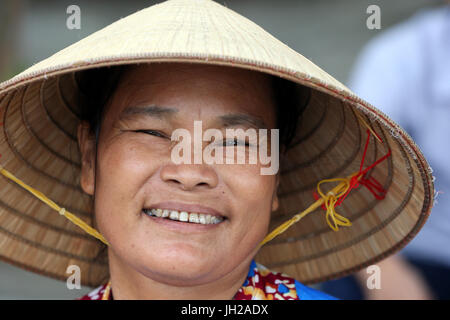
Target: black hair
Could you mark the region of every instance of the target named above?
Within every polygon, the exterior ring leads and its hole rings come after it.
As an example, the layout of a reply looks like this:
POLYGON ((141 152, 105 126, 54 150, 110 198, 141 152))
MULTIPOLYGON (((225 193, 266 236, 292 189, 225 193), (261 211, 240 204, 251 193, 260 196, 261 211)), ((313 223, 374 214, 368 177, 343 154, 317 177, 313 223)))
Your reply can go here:
POLYGON ((280 77, 272 76, 272 82, 274 97, 276 106, 276 126, 280 131, 279 141, 280 151, 286 151, 290 149, 294 141, 298 128, 302 114, 310 102, 311 93, 311 89, 280 77))
POLYGON ((77 75, 77 81, 84 98, 80 106, 80 119, 88 122, 90 126, 90 134, 95 135, 96 145, 98 141, 101 125, 105 112, 106 106, 110 100, 118 84, 123 73, 124 73, 128 66, 115 66, 111 67, 107 67, 91 69, 79 72, 77 75))
MULTIPOLYGON (((115 91, 122 75, 131 66, 125 65, 90 69, 82 72, 78 76, 80 89, 86 97, 85 102, 81 106, 81 119, 87 121, 90 125, 90 133, 95 135, 97 145, 105 108, 115 91)), ((271 76, 274 97, 276 104, 276 128, 280 128, 279 135, 280 148, 284 147, 284 150, 288 150, 295 136, 299 119, 309 102, 311 91, 309 88, 299 85, 291 81, 275 76, 271 76)))

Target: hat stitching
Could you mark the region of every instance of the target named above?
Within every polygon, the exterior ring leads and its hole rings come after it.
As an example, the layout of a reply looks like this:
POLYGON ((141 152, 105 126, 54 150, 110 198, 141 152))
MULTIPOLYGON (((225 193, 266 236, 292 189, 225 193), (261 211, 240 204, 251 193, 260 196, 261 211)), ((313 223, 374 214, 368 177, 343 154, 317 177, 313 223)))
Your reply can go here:
MULTIPOLYGON (((41 139, 34 130, 32 126, 30 125, 27 114, 25 111, 25 103, 23 103, 23 98, 20 106, 22 118, 24 123, 25 127, 31 136, 32 136, 38 141, 40 145, 44 148, 50 153, 56 157, 72 166, 74 166, 78 168, 80 168, 80 164, 79 164, 59 153, 54 150, 41 139)), ((26 86, 24 90, 24 97, 25 97, 27 93, 30 86, 26 86)))

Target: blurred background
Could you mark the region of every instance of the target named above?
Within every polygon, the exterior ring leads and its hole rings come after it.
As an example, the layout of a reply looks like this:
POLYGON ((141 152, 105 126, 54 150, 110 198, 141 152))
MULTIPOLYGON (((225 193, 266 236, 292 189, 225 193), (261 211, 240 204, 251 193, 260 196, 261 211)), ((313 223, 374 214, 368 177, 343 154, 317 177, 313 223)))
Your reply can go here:
MULTIPOLYGON (((218 2, 251 19, 279 39, 311 60, 343 83, 347 84, 359 54, 366 44, 377 35, 423 11, 442 7, 445 1, 430 0, 281 0, 219 0, 218 2), (381 29, 368 29, 366 22, 370 15, 366 10, 371 5, 378 5, 381 11, 381 29)), ((0 0, 0 82, 6 80, 35 63, 121 18, 160 1, 129 0, 125 1, 60 0, 56 1, 40 0, 0 0), (69 16, 66 12, 67 6, 76 4, 81 8, 81 29, 68 30, 65 22, 69 16)), ((0 262, 0 299, 71 299, 82 296, 93 288, 84 287, 79 290, 68 290, 65 282, 45 278, 14 267, 6 263, 0 262)))

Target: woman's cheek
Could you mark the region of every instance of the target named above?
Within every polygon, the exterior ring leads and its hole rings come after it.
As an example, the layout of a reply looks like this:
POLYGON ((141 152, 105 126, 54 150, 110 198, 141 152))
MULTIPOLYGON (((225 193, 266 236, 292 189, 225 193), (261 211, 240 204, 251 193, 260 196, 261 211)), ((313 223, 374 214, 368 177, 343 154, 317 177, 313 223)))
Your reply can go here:
POLYGON ((137 196, 146 180, 151 173, 151 161, 146 160, 144 153, 130 143, 130 145, 120 144, 110 144, 107 149, 103 149, 98 155, 99 163, 97 167, 98 173, 96 180, 96 212, 99 224, 103 225, 103 229, 115 221, 119 225, 135 216, 139 211, 139 207, 143 205, 137 202, 137 196))
POLYGON ((272 204, 272 198, 275 191, 276 176, 260 175, 258 166, 253 164, 253 167, 236 165, 229 165, 227 169, 222 170, 219 174, 222 178, 227 186, 227 188, 231 194, 229 198, 233 207, 233 211, 237 213, 237 216, 243 227, 244 225, 253 224, 256 220, 262 229, 266 228, 270 219, 272 204))
POLYGON ((101 156, 104 161, 102 165, 105 170, 107 175, 120 181, 120 183, 125 183, 129 181, 133 183, 151 174, 152 164, 155 164, 155 159, 161 159, 161 152, 158 152, 158 149, 151 146, 147 143, 140 142, 133 139, 121 139, 104 151, 101 156))
POLYGON ((272 193, 275 185, 276 177, 275 175, 261 175, 260 170, 261 166, 249 164, 243 165, 233 164, 235 165, 228 165, 222 172, 223 176, 228 182, 230 189, 235 190, 241 195, 249 199, 253 198, 264 199, 267 195, 272 193))

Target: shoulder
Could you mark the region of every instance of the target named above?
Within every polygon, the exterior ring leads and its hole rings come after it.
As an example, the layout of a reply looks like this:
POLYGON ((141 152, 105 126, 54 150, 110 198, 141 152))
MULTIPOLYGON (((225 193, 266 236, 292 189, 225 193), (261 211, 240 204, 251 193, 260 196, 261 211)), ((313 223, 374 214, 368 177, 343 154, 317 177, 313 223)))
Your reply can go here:
POLYGON ((253 261, 251 265, 247 279, 235 298, 239 300, 245 300, 249 299, 256 300, 334 300, 335 298, 312 288, 306 286, 288 275, 270 270, 264 266, 253 261))
POLYGON ((296 280, 295 279, 295 283, 297 294, 300 300, 338 300, 338 299, 334 297, 315 289, 307 286, 303 284, 296 280))

